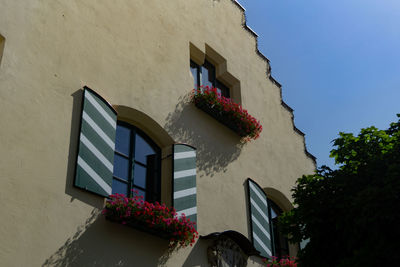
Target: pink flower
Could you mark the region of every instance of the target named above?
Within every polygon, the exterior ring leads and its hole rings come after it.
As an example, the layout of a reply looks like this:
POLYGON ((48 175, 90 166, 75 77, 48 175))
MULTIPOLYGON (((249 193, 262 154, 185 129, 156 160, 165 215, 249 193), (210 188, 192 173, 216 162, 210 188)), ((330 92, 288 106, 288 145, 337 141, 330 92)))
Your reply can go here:
POLYGON ((165 231, 168 233, 173 233, 174 235, 171 234, 170 245, 175 246, 179 244, 182 246, 193 245, 198 235, 197 231, 194 228, 194 223, 184 216, 182 217, 178 217, 174 208, 172 207, 168 207, 164 204, 157 203, 150 203, 141 199, 138 195, 128 198, 121 194, 112 194, 107 202, 105 209, 101 212, 108 217, 127 225, 127 221, 135 222, 145 225, 150 228, 153 228, 158 231, 165 231))
POLYGON ((248 111, 238 104, 233 102, 232 100, 220 95, 220 93, 218 93, 216 88, 210 88, 207 86, 205 87, 201 87, 196 90, 193 90, 197 92, 191 95, 193 101, 198 108, 202 109, 207 107, 208 112, 212 111, 219 114, 217 118, 219 120, 222 122, 230 121, 236 124, 236 129, 233 129, 242 137, 244 141, 248 141, 251 139, 257 139, 262 131, 262 127, 260 123, 255 118, 248 114, 248 111))

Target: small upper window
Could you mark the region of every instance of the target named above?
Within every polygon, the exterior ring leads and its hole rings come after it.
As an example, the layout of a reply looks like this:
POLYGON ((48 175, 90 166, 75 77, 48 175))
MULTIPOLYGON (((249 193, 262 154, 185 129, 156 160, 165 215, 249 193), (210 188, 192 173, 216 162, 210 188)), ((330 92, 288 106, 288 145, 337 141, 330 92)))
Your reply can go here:
POLYGON ((213 87, 217 88, 218 93, 219 93, 223 96, 229 98, 230 96, 230 92, 229 88, 216 78, 216 73, 215 66, 210 63, 210 62, 206 60, 202 66, 200 66, 194 62, 190 60, 190 68, 192 75, 194 78, 194 87, 196 88, 200 86, 204 86, 213 87))
POLYGON ((151 202, 160 201, 161 197, 160 173, 161 163, 161 150, 151 139, 137 128, 129 124, 118 121, 116 132, 113 179, 112 189, 113 193, 121 193, 128 196, 132 195, 132 190, 137 190, 139 195, 143 196, 145 200, 151 202))

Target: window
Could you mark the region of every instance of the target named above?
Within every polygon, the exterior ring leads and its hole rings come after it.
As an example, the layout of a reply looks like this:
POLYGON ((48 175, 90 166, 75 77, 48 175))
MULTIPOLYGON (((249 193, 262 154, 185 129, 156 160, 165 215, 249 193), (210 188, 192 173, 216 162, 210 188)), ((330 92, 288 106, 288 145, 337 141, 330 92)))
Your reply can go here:
POLYGON ((192 61, 190 61, 190 68, 192 75, 194 78, 194 87, 196 88, 199 86, 206 86, 213 87, 217 88, 218 93, 225 97, 230 97, 230 91, 228 87, 226 86, 220 81, 216 79, 216 71, 215 66, 210 63, 209 61, 205 60, 204 64, 201 66, 192 61))
MULTIPOLYGON (((119 193, 132 196, 132 189, 136 190, 149 202, 161 201, 161 150, 154 141, 138 128, 130 124, 117 120, 119 114, 104 98, 88 87, 84 87, 80 128, 74 186, 106 198, 113 193, 119 193)), ((174 144, 171 138, 171 144, 173 153, 171 163, 172 171, 170 197, 166 193, 170 190, 164 185, 163 200, 172 199, 172 203, 178 215, 184 213, 192 222, 197 222, 196 157, 196 148, 186 144, 174 144)), ((132 117, 124 108, 119 110, 121 117, 127 118, 132 117)), ((165 185, 169 176, 164 173, 167 177, 163 184, 165 185)), ((163 147, 167 145, 160 143, 163 147)))
POLYGON ((254 181, 249 178, 247 179, 248 186, 248 198, 250 221, 251 235, 254 247, 259 251, 261 256, 270 258, 270 257, 275 256, 279 258, 289 255, 289 247, 287 238, 282 234, 279 228, 278 221, 279 216, 282 214, 282 209, 266 195, 265 191, 254 181))
POLYGON ((138 190, 139 194, 143 195, 147 201, 160 201, 161 161, 161 152, 159 147, 146 135, 141 131, 135 127, 126 123, 117 121, 117 113, 110 104, 95 92, 85 86, 83 97, 83 104, 80 129, 80 133, 75 180, 74 184, 75 186, 100 195, 106 197, 113 193, 122 193, 129 196, 132 189, 138 190))
POLYGON ((268 199, 268 202, 270 210, 270 221, 272 221, 273 242, 273 246, 274 256, 281 258, 281 257, 289 255, 289 247, 287 238, 282 234, 279 228, 278 221, 279 216, 283 213, 282 209, 280 209, 278 205, 270 199, 268 199))
POLYGON ((139 195, 143 196, 145 200, 151 202, 160 201, 161 197, 160 168, 161 170, 161 150, 151 139, 137 128, 124 122, 118 121, 117 123, 115 144, 114 163, 112 189, 112 193, 122 193, 126 195, 131 195, 133 189, 138 191, 139 195))

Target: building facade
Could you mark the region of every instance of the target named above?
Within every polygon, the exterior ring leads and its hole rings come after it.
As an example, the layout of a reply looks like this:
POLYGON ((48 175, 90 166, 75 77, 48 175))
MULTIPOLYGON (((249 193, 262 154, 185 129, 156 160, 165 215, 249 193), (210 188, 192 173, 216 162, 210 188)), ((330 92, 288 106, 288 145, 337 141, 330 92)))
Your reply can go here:
MULTIPOLYGON (((290 189, 300 175, 312 173, 315 168, 315 158, 305 149, 304 134, 293 125, 293 110, 282 101, 281 85, 272 78, 269 60, 257 50, 257 35, 246 25, 244 9, 234 0, 196 0, 82 1, 0 0, 0 107, 1 111, 0 144, 0 181, 1 219, 0 266, 218 266, 230 260, 251 266, 259 266, 263 255, 254 232, 252 197, 256 198, 266 193, 269 205, 267 230, 273 240, 273 223, 280 212, 292 209, 290 189), (179 206, 197 222, 197 230, 201 236, 193 246, 174 250, 168 248, 168 240, 107 220, 100 213, 109 192, 129 192, 132 188, 139 191, 150 202, 157 200, 168 205, 179 206), (191 102, 190 95, 195 84, 216 87, 220 93, 240 104, 262 124, 263 130, 258 139, 244 143, 240 136, 191 102), (178 158, 191 154, 195 160, 192 185, 181 190, 177 189, 178 158), (85 154, 98 154, 91 164, 85 158, 85 154), (193 149, 179 151, 178 143, 193 149), (179 205, 179 198, 191 196, 179 205), (89 112, 100 113, 98 120, 89 112), (96 159, 104 163, 102 167, 95 164, 96 159), (103 182, 103 172, 108 180, 103 182)), ((267 247, 272 254, 296 254, 297 245, 279 244, 277 236, 267 247)))

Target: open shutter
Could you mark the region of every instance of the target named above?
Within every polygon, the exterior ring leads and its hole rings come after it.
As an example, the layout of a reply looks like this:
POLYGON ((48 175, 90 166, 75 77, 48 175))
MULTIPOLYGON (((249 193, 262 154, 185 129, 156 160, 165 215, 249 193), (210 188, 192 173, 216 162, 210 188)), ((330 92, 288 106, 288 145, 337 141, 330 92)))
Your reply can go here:
POLYGON ((112 184, 116 127, 117 114, 110 104, 95 92, 89 88, 85 87, 84 89, 79 141, 79 147, 78 151, 75 181, 75 186, 79 187, 103 196, 109 196, 112 192, 112 184))
POLYGON ((173 205, 179 215, 183 213, 193 222, 197 222, 196 184, 196 149, 190 146, 183 144, 175 144, 173 148, 173 205))
POLYGON ((259 185, 249 178, 247 181, 248 185, 249 209, 250 220, 252 241, 255 248, 260 252, 261 256, 268 257, 272 257, 272 241, 271 232, 269 211, 267 199, 267 196, 259 185))

